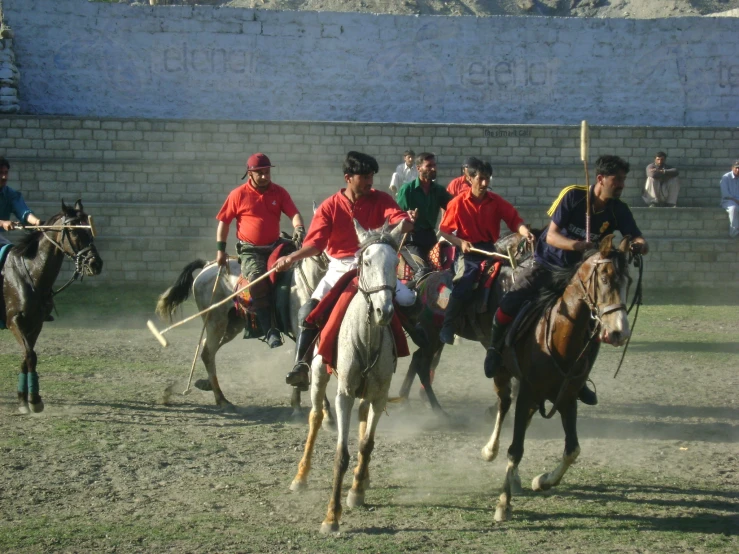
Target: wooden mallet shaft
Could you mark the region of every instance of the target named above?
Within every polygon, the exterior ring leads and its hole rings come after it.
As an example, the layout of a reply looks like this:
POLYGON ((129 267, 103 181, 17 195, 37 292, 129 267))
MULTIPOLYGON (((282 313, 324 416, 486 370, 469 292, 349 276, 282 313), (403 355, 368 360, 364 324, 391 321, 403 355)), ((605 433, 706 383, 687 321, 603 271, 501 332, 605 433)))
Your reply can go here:
POLYGON ((164 348, 168 346, 168 342, 163 335, 171 330, 184 324, 222 305, 269 276, 271 274, 277 271, 277 268, 273 268, 252 282, 236 291, 218 302, 199 312, 183 320, 172 325, 161 331, 159 331, 153 321, 147 320, 147 326, 152 333, 164 348))
POLYGON ((496 257, 507 260, 513 264, 513 257, 503 254, 496 252, 492 252, 479 249, 473 247, 470 250, 470 252, 478 254, 489 257, 496 257))
POLYGON ((580 142, 581 150, 581 160, 584 165, 586 184, 586 241, 590 241, 590 216, 591 212, 590 203, 590 187, 588 165, 589 143, 589 129, 587 121, 583 120, 581 124, 581 138, 580 142))

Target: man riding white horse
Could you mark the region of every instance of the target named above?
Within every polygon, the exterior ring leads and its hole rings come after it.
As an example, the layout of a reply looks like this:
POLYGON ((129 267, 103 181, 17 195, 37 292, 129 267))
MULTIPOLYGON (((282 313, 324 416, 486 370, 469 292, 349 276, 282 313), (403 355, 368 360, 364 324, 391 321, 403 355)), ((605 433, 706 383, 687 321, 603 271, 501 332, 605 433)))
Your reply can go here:
MULTIPOLYGON (((299 313, 300 333, 297 339, 295 365, 286 377, 286 384, 303 388, 308 386, 310 365, 303 360, 317 337, 319 329, 306 323, 306 319, 322 299, 345 273, 357 267, 357 252, 359 245, 356 233, 352 232, 354 218, 364 229, 374 229, 382 226, 387 219, 390 224, 400 224, 402 233, 410 232, 414 227, 409 215, 403 211, 389 194, 373 189, 373 180, 380 167, 374 157, 350 150, 345 159, 343 169, 346 187, 325 200, 316 211, 301 249, 277 260, 275 266, 280 270, 286 270, 297 261, 325 252, 329 260, 328 270, 308 302, 302 306, 299 313)), ((416 300, 416 293, 397 280, 395 301, 400 306, 412 306, 416 300)))
MULTIPOLYGON (((305 234, 303 220, 288 192, 282 187, 271 181, 271 163, 268 157, 260 152, 249 157, 246 165, 248 180, 230 193, 223 206, 216 217, 219 221, 217 232, 217 262, 220 267, 228 263, 228 257, 225 251, 230 224, 233 219, 237 219, 237 237, 239 241, 237 248, 243 278, 251 282, 266 272, 269 257, 281 242, 290 242, 280 238, 280 218, 282 213, 290 217, 295 230, 294 240, 299 243, 305 234)), ((271 293, 269 283, 263 280, 259 286, 255 286, 249 291, 258 322, 270 348, 282 346, 279 330, 273 325, 271 293)))

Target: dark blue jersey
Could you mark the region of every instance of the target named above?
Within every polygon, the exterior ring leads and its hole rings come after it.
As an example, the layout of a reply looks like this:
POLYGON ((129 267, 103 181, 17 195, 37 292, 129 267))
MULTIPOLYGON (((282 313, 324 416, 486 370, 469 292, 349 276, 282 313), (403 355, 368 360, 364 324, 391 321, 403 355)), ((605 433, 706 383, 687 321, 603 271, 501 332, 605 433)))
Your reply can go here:
MULTIPOLYGON (((575 240, 585 240, 586 200, 585 186, 574 186, 566 188, 552 206, 549 213, 552 217, 552 221, 559 227, 561 234, 567 238, 575 240)), ((623 235, 630 235, 633 239, 642 235, 627 204, 618 199, 612 199, 607 201, 605 208, 601 211, 591 213, 590 230, 590 241, 598 244, 603 237, 613 233, 617 230, 623 235)), ((537 262, 556 267, 572 267, 582 259, 582 252, 566 251, 547 244, 548 226, 540 237, 536 247, 535 258, 537 262)), ((594 205, 593 189, 591 187, 591 211, 594 205)))

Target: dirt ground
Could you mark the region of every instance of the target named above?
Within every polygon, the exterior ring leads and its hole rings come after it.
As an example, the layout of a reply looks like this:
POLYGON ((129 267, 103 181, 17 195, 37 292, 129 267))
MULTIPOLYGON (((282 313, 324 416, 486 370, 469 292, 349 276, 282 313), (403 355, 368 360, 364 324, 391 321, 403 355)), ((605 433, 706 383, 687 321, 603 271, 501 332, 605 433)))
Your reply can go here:
POLYGON ((299 10, 403 14, 467 16, 520 15, 574 17, 595 17, 653 19, 672 17, 724 15, 739 17, 739 1, 735 0, 229 0, 148 0, 152 4, 182 4, 221 5, 235 7, 277 10, 299 10))
MULTIPOLYGON (((20 356, 10 333, 0 334, 0 552, 479 552, 564 552, 736 552, 739 547, 739 409, 736 398, 739 370, 736 306, 675 305, 654 299, 642 309, 627 360, 617 380, 612 378, 621 350, 604 348, 593 373, 601 405, 580 408, 579 428, 582 455, 557 489, 536 495, 529 490, 532 477, 555 466, 564 447, 560 423, 536 417, 529 430, 521 472, 526 492, 514 500, 512 521, 494 525, 493 511, 505 471, 505 452, 511 437, 511 420, 504 427, 500 457, 490 464, 479 455, 493 427, 484 412, 493 402, 491 383, 482 374, 483 349, 469 341, 449 349, 442 361, 434 388, 452 421, 439 420, 430 413, 414 386, 410 406, 391 405, 379 428, 366 507, 344 510, 341 533, 330 537, 317 533, 328 503, 336 434, 325 430, 319 436, 309 491, 299 495, 288 491, 302 451, 307 425, 291 421, 288 392, 282 381, 292 359, 292 343, 270 352, 262 342, 238 340, 224 347, 218 358, 222 389, 237 408, 233 413, 216 410, 211 393, 196 391, 182 397, 200 326, 189 324, 170 333, 171 346, 163 350, 144 327, 157 291, 115 290, 75 286, 59 303, 60 316, 45 328, 37 347, 45 412, 32 416, 17 415, 14 391, 20 356), (168 406, 160 403, 166 389, 172 392, 168 406)), ((401 359, 391 391, 396 394, 409 360, 401 359)), ((356 436, 352 432, 352 463, 356 463, 356 436)), ((195 377, 205 375, 200 363, 195 377)))

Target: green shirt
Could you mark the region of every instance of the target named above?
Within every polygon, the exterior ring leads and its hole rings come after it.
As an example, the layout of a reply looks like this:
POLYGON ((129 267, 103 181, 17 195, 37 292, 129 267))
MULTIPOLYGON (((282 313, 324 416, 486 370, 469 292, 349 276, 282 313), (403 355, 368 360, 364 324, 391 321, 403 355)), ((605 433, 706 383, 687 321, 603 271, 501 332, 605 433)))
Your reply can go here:
POLYGON ((415 222, 415 229, 420 230, 435 230, 438 217, 441 209, 446 209, 448 203, 453 197, 444 187, 434 182, 431 183, 428 194, 425 193, 417 177, 415 180, 403 185, 398 193, 397 202, 402 209, 407 211, 410 210, 418 209, 418 215, 415 222))

